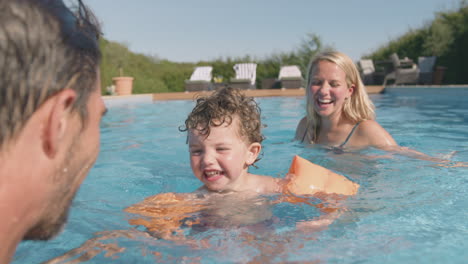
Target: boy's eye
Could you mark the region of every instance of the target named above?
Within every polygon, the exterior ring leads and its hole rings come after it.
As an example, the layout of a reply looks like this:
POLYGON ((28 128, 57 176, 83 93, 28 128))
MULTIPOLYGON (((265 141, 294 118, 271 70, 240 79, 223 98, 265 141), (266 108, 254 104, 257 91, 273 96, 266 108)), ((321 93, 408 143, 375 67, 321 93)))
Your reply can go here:
POLYGON ((230 149, 226 147, 225 147, 220 147, 215 150, 220 151, 226 151, 230 149))

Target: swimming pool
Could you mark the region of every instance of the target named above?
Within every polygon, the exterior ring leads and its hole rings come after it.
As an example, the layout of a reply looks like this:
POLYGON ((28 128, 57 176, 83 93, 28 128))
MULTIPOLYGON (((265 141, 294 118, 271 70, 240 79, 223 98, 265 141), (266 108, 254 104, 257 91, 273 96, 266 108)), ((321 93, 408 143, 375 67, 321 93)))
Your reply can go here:
MULTIPOLYGON (((376 150, 367 150, 355 155, 336 155, 316 147, 306 147, 291 140, 297 124, 304 112, 304 99, 291 97, 259 98, 265 129, 264 156, 253 172, 280 177, 286 173, 293 155, 298 154, 316 163, 343 174, 361 185, 359 194, 345 201, 348 211, 326 230, 311 235, 290 233, 284 240, 260 239, 249 243, 236 237, 236 230, 211 230, 195 235, 196 239, 210 238, 213 248, 199 249, 149 237, 122 237, 101 241, 111 248, 125 248, 124 252, 103 251, 86 263, 244 263, 252 260, 289 261, 312 261, 330 263, 464 263, 468 258, 468 187, 468 168, 444 168, 430 162, 399 156, 388 159, 369 160, 362 155, 384 154, 376 150)), ((107 230, 129 230, 128 217, 122 210, 150 195, 167 192, 189 192, 201 185, 191 173, 184 133, 177 130, 193 106, 192 101, 172 101, 152 102, 144 101, 107 101, 110 112, 103 118, 101 152, 95 166, 83 184, 73 204, 68 224, 62 234, 50 242, 24 242, 18 247, 13 263, 39 263, 60 255, 94 237, 96 232, 107 230)), ((379 123, 390 132, 399 144, 439 157, 450 155, 453 161, 468 161, 468 88, 429 89, 419 88, 391 88, 384 94, 370 96, 376 105, 379 123)), ((282 205, 275 209, 275 215, 288 221, 314 210, 301 206, 282 205)))

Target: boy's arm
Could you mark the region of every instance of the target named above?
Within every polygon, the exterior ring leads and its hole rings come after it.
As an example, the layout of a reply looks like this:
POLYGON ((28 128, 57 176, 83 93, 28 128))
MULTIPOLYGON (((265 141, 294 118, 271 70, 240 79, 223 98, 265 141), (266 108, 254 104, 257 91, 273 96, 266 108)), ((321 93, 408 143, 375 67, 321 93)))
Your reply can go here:
MULTIPOLYGON (((134 217, 128 220, 131 225, 139 225, 144 226, 154 237, 161 238, 168 240, 177 240, 184 239, 183 231, 180 226, 181 226, 184 219, 204 208, 204 204, 194 198, 194 194, 188 193, 182 193, 178 194, 174 193, 162 193, 147 198, 141 202, 133 205, 125 209, 125 212, 131 213, 134 217)), ((187 225, 193 224, 185 220, 184 224, 187 225)))
POLYGON ((134 229, 129 230, 123 230, 103 231, 95 233, 95 237, 85 241, 82 245, 77 248, 70 250, 64 254, 44 262, 42 264, 71 263, 81 263, 90 260, 99 254, 104 254, 105 257, 112 258, 116 255, 126 250, 126 248, 119 246, 116 240, 120 238, 125 238, 134 240, 145 239, 149 237, 148 233, 139 231, 134 229))
POLYGON ((318 217, 312 219, 308 221, 304 221, 296 223, 296 229, 302 231, 312 232, 316 232, 321 231, 327 229, 329 225, 333 223, 346 209, 342 202, 346 198, 345 196, 332 194, 316 193, 314 196, 319 198, 322 202, 318 204, 314 204, 315 208, 316 206, 322 214, 318 217))
POLYGON ((293 160, 285 182, 284 191, 287 195, 289 202, 296 203, 301 202, 309 204, 318 208, 324 214, 310 221, 296 223, 296 227, 300 230, 315 231, 326 229, 334 220, 340 216, 342 212, 346 210, 340 201, 350 195, 354 195, 358 192, 359 185, 349 180, 345 177, 325 168, 310 162, 296 155, 293 160), (313 204, 308 201, 307 196, 313 196, 318 198, 323 202, 319 204, 313 204))
POLYGON ((348 179, 347 178, 332 171, 309 161, 296 155, 293 159, 290 167, 285 186, 286 191, 296 195, 314 195, 317 193, 331 194, 346 195, 355 195, 359 189, 359 184, 353 182, 348 179))

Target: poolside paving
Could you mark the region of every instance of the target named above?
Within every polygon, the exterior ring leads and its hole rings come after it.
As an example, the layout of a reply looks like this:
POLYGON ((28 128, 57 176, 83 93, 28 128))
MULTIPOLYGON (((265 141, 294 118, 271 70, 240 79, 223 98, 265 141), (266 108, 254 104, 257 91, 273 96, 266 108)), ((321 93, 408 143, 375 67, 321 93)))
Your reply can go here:
MULTIPOLYGON (((106 100, 110 99, 110 101, 147 101, 180 100, 194 100, 199 97, 209 95, 213 91, 199 91, 195 92, 177 92, 163 93, 143 94, 139 94, 119 96, 103 96, 106 100), (120 100, 113 100, 118 99, 120 100)), ((297 89, 264 89, 246 90, 242 90, 247 96, 256 97, 292 96, 305 96, 305 88, 299 88, 297 89)), ((385 89, 404 88, 467 88, 468 84, 463 85, 409 85, 387 86, 385 87, 380 85, 366 86, 366 91, 370 94, 384 93, 385 89)))
MULTIPOLYGON (((304 96, 306 92, 304 88, 299 88, 297 89, 260 89, 246 90, 242 90, 247 96, 256 97, 264 97, 287 96, 304 96)), ((197 97, 209 95, 213 91, 199 91, 197 92, 183 92, 161 93, 157 93, 153 94, 153 100, 192 100, 197 98, 197 97)), ((384 86, 366 86, 366 89, 369 94, 376 93, 380 93, 384 90, 384 86)))

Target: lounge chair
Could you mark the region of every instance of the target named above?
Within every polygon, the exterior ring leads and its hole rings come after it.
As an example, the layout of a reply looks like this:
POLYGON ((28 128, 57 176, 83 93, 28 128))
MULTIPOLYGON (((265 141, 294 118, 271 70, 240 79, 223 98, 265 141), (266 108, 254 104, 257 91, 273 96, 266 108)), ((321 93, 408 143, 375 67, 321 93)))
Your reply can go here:
POLYGON ((230 86, 235 88, 244 89, 256 89, 256 70, 257 64, 253 63, 242 63, 234 65, 233 69, 234 69, 236 74, 235 78, 231 78, 230 82, 230 86))
POLYGON ((370 59, 361 59, 358 63, 360 70, 361 78, 363 81, 365 85, 371 85, 375 84, 374 78, 375 70, 374 64, 372 60, 370 59))
POLYGON ((433 75, 436 58, 436 56, 432 56, 428 57, 418 57, 418 65, 420 70, 419 79, 419 84, 429 84, 429 85, 433 83, 433 75))
POLYGON ((388 69, 390 65, 387 61, 375 61, 375 62, 371 59, 361 59, 358 63, 358 67, 360 71, 360 75, 362 80, 365 85, 382 85, 385 77, 389 71, 388 69))
POLYGON ((394 80, 394 85, 405 84, 417 84, 419 79, 419 69, 417 65, 411 60, 407 58, 400 60, 397 54, 393 53, 390 57, 393 65, 393 72, 386 75, 384 81, 383 85, 386 86, 389 80, 394 80))
POLYGON ((291 66, 282 66, 279 73, 279 77, 278 78, 281 83, 281 87, 284 88, 288 89, 293 88, 299 88, 303 87, 303 78, 300 70, 298 66, 294 65, 289 65, 291 66))
POLYGON ((185 90, 188 91, 196 91, 211 90, 212 86, 211 80, 212 78, 212 67, 210 66, 202 66, 200 67, 196 67, 190 78, 190 80, 186 80, 185 83, 185 90))

